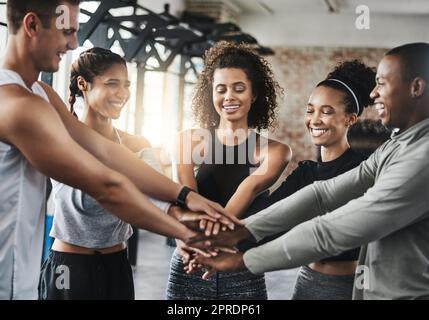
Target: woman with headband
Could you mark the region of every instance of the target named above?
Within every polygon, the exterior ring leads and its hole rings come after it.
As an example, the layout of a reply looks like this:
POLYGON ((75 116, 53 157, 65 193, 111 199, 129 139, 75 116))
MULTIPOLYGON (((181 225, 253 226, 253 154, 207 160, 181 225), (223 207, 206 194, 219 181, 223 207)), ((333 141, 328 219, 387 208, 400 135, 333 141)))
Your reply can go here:
MULTIPOLYGON (((359 165, 365 158, 350 148, 347 136, 349 128, 355 123, 365 107, 373 104, 369 96, 375 84, 375 72, 364 64, 356 60, 345 62, 339 65, 328 75, 326 79, 318 84, 309 98, 304 122, 314 144, 320 148, 320 161, 302 161, 294 172, 272 196, 272 201, 278 201, 288 196, 307 185, 319 180, 326 180, 343 173, 359 165)), ((357 248, 327 259, 304 266, 299 270, 292 299, 301 300, 321 299, 328 300, 352 299, 352 293, 357 262, 360 250, 357 248)))
MULTIPOLYGON (((305 160, 300 162, 298 166, 269 198, 255 205, 252 209, 261 210, 291 195, 300 189, 318 180, 327 180, 348 171, 357 166, 363 161, 364 157, 351 149, 347 137, 348 130, 356 121, 365 107, 372 105, 372 101, 369 96, 372 89, 375 85, 375 72, 358 60, 344 62, 336 67, 323 81, 318 84, 312 93, 307 104, 304 122, 314 144, 320 148, 320 156, 318 161, 305 160)), ((352 293, 359 252, 359 247, 332 257, 326 258, 321 261, 304 266, 299 271, 292 298, 298 300, 329 300, 352 299, 352 293)))

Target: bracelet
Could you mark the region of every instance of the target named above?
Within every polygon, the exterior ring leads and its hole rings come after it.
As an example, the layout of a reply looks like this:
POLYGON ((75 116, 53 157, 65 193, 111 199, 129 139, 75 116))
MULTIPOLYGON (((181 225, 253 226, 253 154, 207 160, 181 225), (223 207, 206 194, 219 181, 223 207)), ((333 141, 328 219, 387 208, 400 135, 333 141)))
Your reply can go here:
POLYGON ((179 206, 183 208, 186 208, 186 198, 189 193, 193 191, 192 189, 184 185, 180 192, 177 198, 176 203, 179 206))

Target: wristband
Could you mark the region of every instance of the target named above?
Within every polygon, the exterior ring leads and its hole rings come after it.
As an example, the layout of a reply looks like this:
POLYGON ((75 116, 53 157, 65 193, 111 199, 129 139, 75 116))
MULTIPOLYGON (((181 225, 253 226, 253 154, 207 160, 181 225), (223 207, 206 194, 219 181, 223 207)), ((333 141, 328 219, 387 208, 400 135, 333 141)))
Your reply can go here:
POLYGON ((192 189, 184 185, 180 192, 177 198, 176 203, 179 206, 183 208, 186 208, 186 198, 189 193, 193 191, 192 189))

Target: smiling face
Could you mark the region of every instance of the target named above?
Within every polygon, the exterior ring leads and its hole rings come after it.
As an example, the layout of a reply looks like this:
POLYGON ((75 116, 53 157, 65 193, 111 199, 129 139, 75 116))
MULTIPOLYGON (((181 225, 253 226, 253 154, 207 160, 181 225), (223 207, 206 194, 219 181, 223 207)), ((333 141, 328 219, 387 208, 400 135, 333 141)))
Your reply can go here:
POLYGON ((223 68, 214 70, 213 79, 213 104, 222 121, 228 121, 235 122, 243 120, 247 120, 248 114, 252 104, 255 99, 253 95, 252 85, 246 74, 242 69, 234 68, 223 68))
POLYGON ((31 54, 37 69, 46 72, 54 72, 58 71, 60 62, 62 57, 67 51, 75 49, 78 45, 77 32, 79 28, 79 23, 78 19, 79 11, 79 6, 72 5, 68 3, 62 4, 68 7, 69 13, 68 17, 70 18, 67 28, 57 28, 57 17, 52 17, 49 28, 44 28, 39 21, 39 28, 36 34, 31 39, 30 45, 31 47, 31 54))
POLYGON ((105 71, 102 75, 94 77, 93 81, 91 83, 87 83, 87 90, 83 90, 84 98, 86 103, 91 109, 91 111, 95 112, 105 118, 118 119, 123 108, 130 96, 130 82, 128 79, 127 67, 122 64, 113 64, 110 68, 105 71))
POLYGON ((381 61, 377 69, 376 86, 371 93, 371 98, 373 98, 375 102, 375 106, 383 124, 384 125, 393 128, 398 128, 402 131, 405 130, 409 127, 409 120, 412 114, 410 105, 412 104, 411 87, 401 76, 401 71, 400 58, 393 55, 386 55, 381 61))
POLYGON ((349 126, 356 121, 356 114, 347 115, 345 111, 346 109, 344 102, 344 93, 335 89, 323 86, 319 86, 314 90, 309 99, 305 119, 305 124, 311 136, 313 143, 318 146, 329 147, 347 140, 347 133, 349 126))

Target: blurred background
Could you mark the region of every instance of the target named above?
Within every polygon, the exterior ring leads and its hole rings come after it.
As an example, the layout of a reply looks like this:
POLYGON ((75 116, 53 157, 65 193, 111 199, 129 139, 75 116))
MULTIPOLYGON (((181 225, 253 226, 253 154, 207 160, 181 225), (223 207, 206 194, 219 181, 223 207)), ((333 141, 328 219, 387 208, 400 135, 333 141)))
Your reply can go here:
MULTIPOLYGON (((278 81, 286 92, 278 113, 278 126, 270 132, 272 138, 289 144, 293 151, 293 160, 285 172, 284 176, 294 169, 299 160, 316 158, 317 150, 312 144, 303 123, 305 108, 309 96, 316 84, 325 78, 329 70, 339 62, 350 59, 361 59, 370 66, 375 67, 386 51, 395 46, 411 42, 429 42, 429 0, 278 0, 137 0, 104 0, 100 1, 82 1, 79 33, 80 47, 63 58, 59 72, 52 74, 42 74, 41 79, 52 85, 64 100, 68 102, 68 89, 70 65, 81 52, 93 46, 109 48, 125 57, 128 62, 132 91, 131 99, 115 126, 130 133, 144 135, 154 146, 164 166, 165 174, 171 177, 170 153, 175 135, 178 131, 195 127, 190 108, 192 91, 203 66, 203 52, 219 40, 251 43, 270 62, 278 81)), ((170 256, 174 249, 158 245, 166 239, 140 230, 138 254, 134 256, 136 278, 136 298, 141 299, 163 299, 170 256)), ((269 273, 267 279, 270 299, 287 299, 290 295, 296 270, 269 273)), ((0 1, 0 61, 7 42, 6 1, 0 1)), ((371 127, 376 116, 374 110, 368 107, 362 118, 367 128, 371 127)), ((79 115, 85 111, 79 108, 79 101, 76 106, 79 115)), ((360 133, 361 129, 353 131, 360 133)))
MULTIPOLYGON (((120 120, 115 124, 120 128, 134 134, 143 134, 160 152, 167 174, 169 174, 169 153, 175 132, 195 126, 189 107, 193 88, 202 65, 201 57, 206 49, 218 40, 227 40, 252 43, 271 63, 278 81, 285 90, 286 94, 279 111, 278 126, 271 132, 273 137, 290 145, 294 153, 293 161, 285 174, 294 168, 298 160, 315 158, 316 152, 307 135, 302 121, 307 100, 313 88, 335 64, 343 60, 357 58, 374 67, 387 49, 408 42, 424 41, 429 42, 429 0, 372 0, 364 2, 360 0, 173 0, 166 1, 154 0, 106 0, 102 1, 82 1, 80 18, 81 26, 79 36, 82 46, 63 59, 60 71, 53 75, 43 75, 43 79, 54 87, 67 102, 68 95, 68 76, 71 62, 84 50, 93 46, 107 47, 127 58, 132 84, 132 97, 120 120)), ((7 33, 5 14, 5 1, 0 1, 0 54, 6 45, 7 33)), ((363 118, 374 118, 374 111, 367 110, 363 118)))

